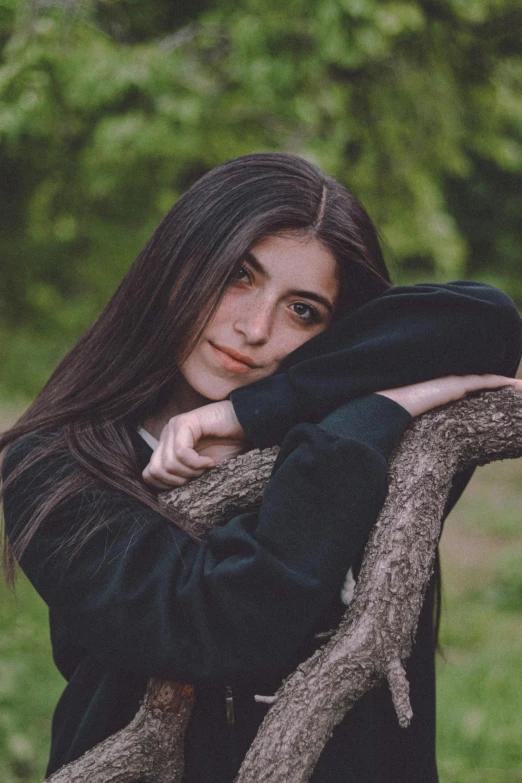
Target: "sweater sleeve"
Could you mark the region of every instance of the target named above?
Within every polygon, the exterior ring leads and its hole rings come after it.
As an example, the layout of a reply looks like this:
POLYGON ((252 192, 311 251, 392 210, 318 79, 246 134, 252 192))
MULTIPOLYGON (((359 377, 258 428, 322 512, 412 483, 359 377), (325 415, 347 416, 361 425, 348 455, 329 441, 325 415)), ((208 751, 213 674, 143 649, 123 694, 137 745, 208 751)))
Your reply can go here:
MULTIPOLYGON (((411 418, 405 409, 381 395, 370 395, 345 405, 318 425, 302 424, 293 428, 285 438, 259 510, 240 514, 221 527, 211 530, 200 545, 158 513, 111 489, 69 500, 35 536, 20 563, 27 576, 77 644, 106 665, 176 680, 194 682, 281 671, 338 593, 348 567, 364 545, 386 496, 387 458, 411 418), (93 503, 104 524, 69 564, 53 551, 93 503)), ((37 466, 7 488, 4 505, 8 535, 15 534, 28 508, 48 488, 56 466, 37 466)), ((6 477, 34 443, 34 435, 10 448, 3 469, 6 477)))
POLYGON ((501 291, 488 285, 466 281, 445 284, 424 284, 394 287, 334 324, 287 356, 278 373, 233 391, 230 397, 239 420, 252 444, 260 448, 279 443, 290 428, 300 422, 316 422, 343 403, 362 395, 445 376, 489 373, 515 375, 522 349, 522 322, 513 301, 501 291))

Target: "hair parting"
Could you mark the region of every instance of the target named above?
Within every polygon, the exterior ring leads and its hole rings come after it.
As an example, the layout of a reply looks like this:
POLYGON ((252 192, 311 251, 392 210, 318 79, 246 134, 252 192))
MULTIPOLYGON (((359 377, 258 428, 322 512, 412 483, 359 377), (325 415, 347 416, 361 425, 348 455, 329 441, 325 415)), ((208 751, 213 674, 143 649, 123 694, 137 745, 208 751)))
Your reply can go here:
POLYGON ((315 222, 312 227, 312 229, 314 232, 319 230, 323 219, 326 205, 326 201, 328 192, 327 189, 326 184, 323 184, 321 193, 321 197, 317 213, 317 217, 315 222))

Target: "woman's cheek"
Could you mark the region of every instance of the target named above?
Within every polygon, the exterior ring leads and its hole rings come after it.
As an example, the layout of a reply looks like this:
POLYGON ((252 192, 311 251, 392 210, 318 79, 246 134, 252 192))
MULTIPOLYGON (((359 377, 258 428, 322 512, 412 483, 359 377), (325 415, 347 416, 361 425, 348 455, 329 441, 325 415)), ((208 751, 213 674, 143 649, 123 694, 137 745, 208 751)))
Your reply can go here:
POLYGON ((284 349, 279 358, 279 364, 291 353, 296 350, 302 345, 307 342, 325 329, 318 327, 312 330, 308 330, 300 329, 287 340, 284 349))

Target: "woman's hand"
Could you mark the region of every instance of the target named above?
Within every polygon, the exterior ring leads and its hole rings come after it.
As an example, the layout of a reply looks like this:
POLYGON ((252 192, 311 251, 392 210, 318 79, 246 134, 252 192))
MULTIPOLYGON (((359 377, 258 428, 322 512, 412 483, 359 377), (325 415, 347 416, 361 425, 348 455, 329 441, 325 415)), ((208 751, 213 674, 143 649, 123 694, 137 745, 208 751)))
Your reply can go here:
POLYGON ((522 380, 491 374, 480 375, 448 376, 394 389, 376 392, 391 399, 403 407, 414 417, 432 409, 453 401, 464 398, 468 393, 486 389, 494 389, 506 386, 511 386, 517 391, 522 392, 522 380))
POLYGON ((168 489, 186 484, 190 480, 200 475, 220 461, 236 456, 245 450, 246 436, 236 416, 231 402, 226 400, 209 404, 171 418, 162 431, 159 443, 142 475, 145 482, 161 489, 168 489))

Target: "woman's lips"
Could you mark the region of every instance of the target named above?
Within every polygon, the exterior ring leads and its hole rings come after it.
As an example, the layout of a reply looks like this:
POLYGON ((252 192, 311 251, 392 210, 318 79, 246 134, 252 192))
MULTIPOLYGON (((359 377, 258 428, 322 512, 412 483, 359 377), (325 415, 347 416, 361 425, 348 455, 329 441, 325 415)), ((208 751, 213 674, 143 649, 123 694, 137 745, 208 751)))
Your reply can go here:
POLYGON ((223 366, 228 370, 237 373, 246 373, 253 369, 253 366, 232 356, 224 350, 209 342, 210 345, 215 355, 223 366))

